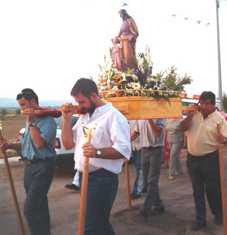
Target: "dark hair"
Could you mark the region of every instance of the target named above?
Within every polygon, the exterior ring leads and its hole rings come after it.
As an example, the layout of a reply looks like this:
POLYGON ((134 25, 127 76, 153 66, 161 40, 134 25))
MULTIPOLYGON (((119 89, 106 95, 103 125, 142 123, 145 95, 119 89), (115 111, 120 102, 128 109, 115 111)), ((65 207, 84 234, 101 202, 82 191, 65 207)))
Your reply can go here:
POLYGON ((211 104, 215 105, 216 101, 216 98, 214 93, 210 91, 205 91, 201 93, 199 100, 200 101, 210 100, 211 104))
POLYGON ((16 99, 17 100, 22 99, 20 98, 25 98, 25 99, 30 101, 30 100, 34 99, 38 105, 39 101, 37 94, 33 91, 33 90, 29 88, 26 88, 22 90, 21 93, 17 94, 16 99))
POLYGON ((96 93, 98 96, 98 89, 95 82, 93 80, 86 78, 80 78, 75 84, 72 89, 71 91, 71 95, 74 96, 81 94, 87 97, 90 97, 92 93, 96 93))

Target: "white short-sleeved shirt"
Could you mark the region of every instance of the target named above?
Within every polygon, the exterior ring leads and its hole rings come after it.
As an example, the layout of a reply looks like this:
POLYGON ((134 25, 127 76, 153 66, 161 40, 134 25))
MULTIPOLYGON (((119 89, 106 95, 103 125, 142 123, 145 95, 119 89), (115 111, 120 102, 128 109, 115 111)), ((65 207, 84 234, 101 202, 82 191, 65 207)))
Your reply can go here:
POLYGON ((153 119, 153 120, 155 124, 156 125, 162 128, 162 132, 161 132, 160 136, 157 137, 154 132, 148 120, 140 120, 138 121, 140 136, 141 136, 140 141, 141 148, 150 147, 160 147, 164 145, 163 131, 164 123, 164 119, 153 119))
POLYGON ((197 112, 194 114, 190 128, 186 131, 187 139, 187 144, 189 153, 195 156, 200 156, 213 152, 217 150, 219 144, 217 138, 217 129, 218 123, 220 126, 221 134, 225 137, 227 137, 227 123, 222 115, 216 111, 212 112, 207 118, 204 119, 201 113, 197 112))
MULTIPOLYGON (((132 146, 132 150, 134 151, 136 150, 140 150, 141 148, 141 142, 140 144, 141 140, 140 142, 141 137, 140 132, 139 135, 135 140, 131 141, 132 146)), ((137 132, 139 132, 139 128, 138 120, 130 120, 129 123, 131 134, 136 131, 137 132)))
POLYGON ((168 143, 179 143, 183 141, 184 139, 184 133, 180 128, 180 124, 182 120, 183 119, 179 118, 177 119, 167 119, 165 124, 165 128, 167 132, 167 139, 168 143))
MULTIPOLYGON (((79 119, 73 128, 73 132, 75 147, 75 153, 74 157, 75 163, 75 168, 82 172, 83 168, 83 164, 84 160, 82 146, 86 143, 83 133, 83 126, 94 129, 92 134, 91 143, 95 148, 99 149, 111 147, 118 151, 120 153, 127 159, 129 159, 131 154, 130 131, 129 125, 127 120, 118 110, 114 108, 111 104, 108 103, 104 105, 95 109, 94 113, 93 113, 90 118, 89 114, 81 115, 79 119)), ((92 171, 99 168, 103 168, 107 170, 117 174, 121 172, 122 166, 124 159, 116 159, 118 160, 95 158, 90 158, 89 163, 90 171, 92 171)))

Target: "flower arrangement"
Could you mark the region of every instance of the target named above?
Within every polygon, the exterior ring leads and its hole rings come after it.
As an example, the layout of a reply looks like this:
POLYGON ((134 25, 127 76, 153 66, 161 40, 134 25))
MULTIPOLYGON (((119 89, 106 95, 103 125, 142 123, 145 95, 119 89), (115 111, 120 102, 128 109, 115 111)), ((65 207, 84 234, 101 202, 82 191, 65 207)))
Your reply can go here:
POLYGON ((150 49, 147 47, 144 52, 138 53, 137 58, 137 69, 129 69, 125 72, 119 71, 115 68, 111 60, 111 50, 110 53, 110 58, 104 57, 104 66, 99 65, 101 72, 98 78, 98 86, 102 97, 108 98, 112 97, 133 96, 143 96, 157 98, 164 98, 166 99, 174 97, 180 97, 182 92, 184 94, 184 86, 191 83, 192 80, 190 76, 186 74, 182 76, 177 73, 177 69, 173 66, 163 72, 152 74, 153 63, 150 54, 150 49))

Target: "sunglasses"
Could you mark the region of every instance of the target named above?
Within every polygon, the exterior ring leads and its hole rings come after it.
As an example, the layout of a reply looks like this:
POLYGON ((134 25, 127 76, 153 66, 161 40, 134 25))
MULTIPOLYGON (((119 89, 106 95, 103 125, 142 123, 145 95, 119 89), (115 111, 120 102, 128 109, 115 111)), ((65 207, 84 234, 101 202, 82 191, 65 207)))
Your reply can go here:
POLYGON ((34 94, 29 93, 25 92, 20 92, 22 93, 17 94, 16 99, 18 100, 22 98, 24 98, 28 100, 32 100, 34 98, 34 94))

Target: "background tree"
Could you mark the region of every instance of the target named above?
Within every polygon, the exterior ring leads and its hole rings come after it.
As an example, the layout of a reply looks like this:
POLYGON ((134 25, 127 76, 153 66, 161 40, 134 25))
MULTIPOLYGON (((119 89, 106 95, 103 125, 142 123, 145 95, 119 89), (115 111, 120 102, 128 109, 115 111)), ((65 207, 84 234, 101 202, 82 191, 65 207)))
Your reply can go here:
POLYGON ((20 109, 18 107, 15 112, 17 116, 18 115, 20 114, 20 109))
POLYGON ((222 102, 223 102, 223 106, 224 112, 227 112, 227 95, 225 94, 224 94, 222 102))
POLYGON ((2 119, 4 119, 6 114, 7 114, 7 110, 5 108, 1 108, 0 111, 1 120, 2 119))

